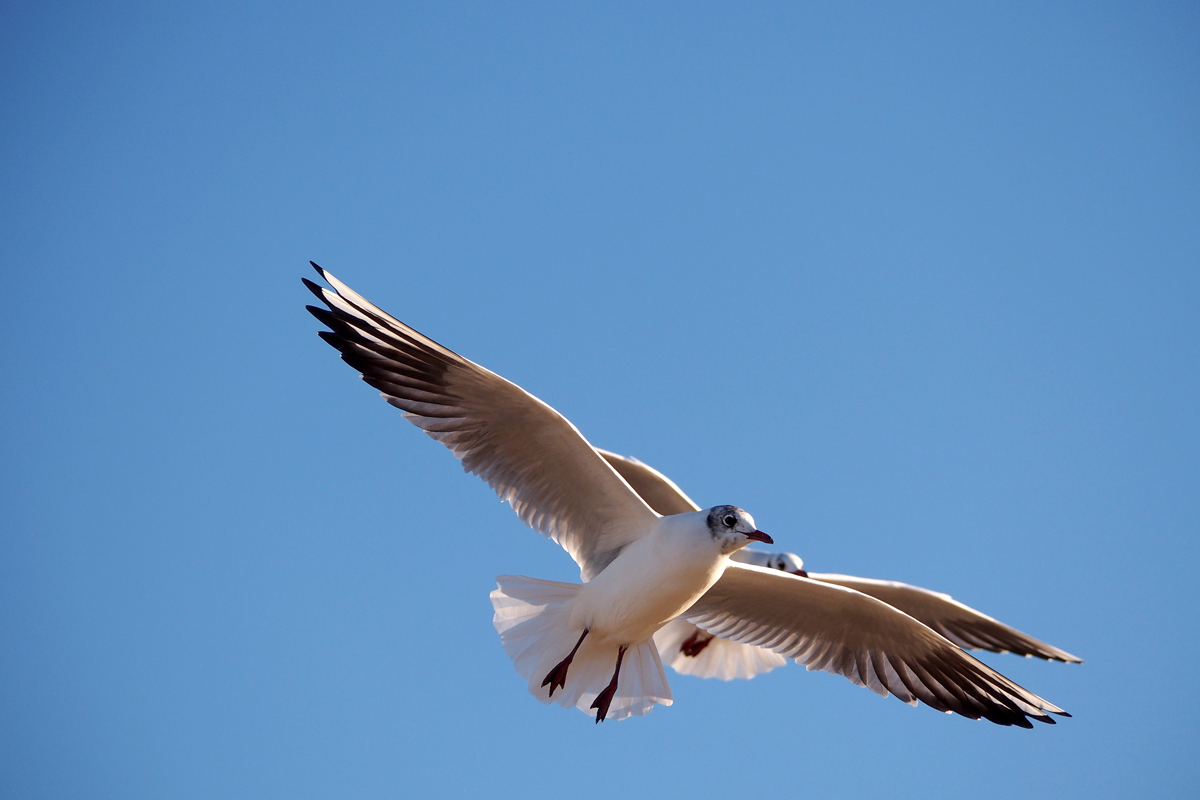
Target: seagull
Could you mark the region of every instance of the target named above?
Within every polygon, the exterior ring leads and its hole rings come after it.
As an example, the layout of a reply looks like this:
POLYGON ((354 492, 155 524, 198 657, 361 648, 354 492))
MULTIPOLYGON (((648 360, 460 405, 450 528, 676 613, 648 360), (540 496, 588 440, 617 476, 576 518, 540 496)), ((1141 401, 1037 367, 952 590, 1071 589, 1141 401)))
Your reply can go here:
POLYGON ((852 589, 729 559, 750 542, 774 544, 745 510, 729 504, 665 515, 656 512, 562 414, 516 385, 457 354, 392 317, 313 263, 331 289, 303 280, 325 307, 306 307, 327 329, 318 334, 413 424, 452 451, 466 471, 480 476, 530 527, 562 546, 580 566, 581 584, 502 574, 490 596, 503 648, 537 700, 595 713, 595 722, 645 715, 657 704, 671 705, 672 697, 653 635, 678 616, 714 635, 765 649, 915 705, 918 700, 940 711, 1031 729, 1031 719, 1053 724, 1050 714, 1070 715, 979 662, 938 633, 890 605, 852 589))
MULTIPOLYGON (((1006 652, 1053 661, 1083 663, 1079 658, 1027 635, 953 599, 949 595, 898 582, 877 580, 838 574, 809 573, 803 569, 804 560, 792 553, 767 551, 748 547, 731 554, 730 559, 743 563, 779 570, 818 581, 842 586, 876 598, 913 617, 960 647, 1002 653, 1006 652)), ((785 664, 786 660, 769 650, 717 637, 678 617, 655 634, 655 642, 661 657, 679 673, 726 680, 752 677, 785 664)), ((598 452, 657 512, 666 515, 698 510, 699 506, 664 474, 638 460, 598 448, 598 452)))

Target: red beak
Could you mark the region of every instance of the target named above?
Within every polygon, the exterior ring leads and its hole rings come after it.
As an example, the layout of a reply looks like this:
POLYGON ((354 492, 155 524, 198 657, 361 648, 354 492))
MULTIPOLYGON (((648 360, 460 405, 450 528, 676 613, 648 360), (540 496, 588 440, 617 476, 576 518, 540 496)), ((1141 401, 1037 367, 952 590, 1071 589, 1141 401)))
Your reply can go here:
POLYGON ((743 534, 749 539, 762 542, 769 545, 773 545, 774 543, 772 538, 764 532, 757 530, 753 531, 755 532, 743 534))
POLYGON ((791 573, 801 577, 808 578, 808 574, 805 570, 801 569, 802 570, 796 570, 791 573))

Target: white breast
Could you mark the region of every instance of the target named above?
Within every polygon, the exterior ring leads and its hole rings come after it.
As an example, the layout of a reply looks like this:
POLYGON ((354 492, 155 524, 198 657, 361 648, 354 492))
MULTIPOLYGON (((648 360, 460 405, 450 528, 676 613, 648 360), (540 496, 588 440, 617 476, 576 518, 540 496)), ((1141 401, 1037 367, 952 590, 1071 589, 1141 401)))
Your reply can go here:
POLYGON ((727 562, 708 531, 706 517, 702 512, 663 517, 650 533, 627 547, 599 576, 582 586, 572 622, 589 629, 594 637, 618 644, 633 645, 650 639, 658 629, 687 609, 719 579, 727 562))

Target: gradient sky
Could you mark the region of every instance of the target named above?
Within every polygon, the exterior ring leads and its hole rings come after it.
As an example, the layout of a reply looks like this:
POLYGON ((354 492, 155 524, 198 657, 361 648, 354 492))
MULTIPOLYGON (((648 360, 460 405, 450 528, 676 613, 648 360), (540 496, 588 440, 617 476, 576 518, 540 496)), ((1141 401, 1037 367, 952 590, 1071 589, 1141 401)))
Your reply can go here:
POLYGON ((1200 495, 1200 17, 1189 3, 863 5, 737 4, 49 4, 0 9, 0 248, 8 274, 0 429, 0 794, 7 798, 727 797, 762 791, 782 796, 1193 797, 1199 776, 1196 692, 1200 495), (790 666, 749 681, 722 683, 671 675, 675 706, 608 725, 530 698, 493 632, 488 594, 501 572, 574 581, 577 568, 342 365, 303 309, 309 258, 421 331, 520 384, 566 414, 592 442, 659 467, 702 504, 736 503, 812 569, 907 581, 942 591, 1087 660, 1071 666, 990 654, 986 663, 1075 714, 1054 727, 1009 730, 883 699, 840 678, 790 666))

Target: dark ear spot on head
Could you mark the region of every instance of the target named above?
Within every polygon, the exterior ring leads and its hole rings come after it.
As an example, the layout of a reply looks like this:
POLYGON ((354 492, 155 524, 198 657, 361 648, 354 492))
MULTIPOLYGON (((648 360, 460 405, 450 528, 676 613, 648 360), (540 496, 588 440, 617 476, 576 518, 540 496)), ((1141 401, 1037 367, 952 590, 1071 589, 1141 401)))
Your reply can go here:
POLYGON ((707 518, 708 527, 714 536, 724 536, 727 531, 735 528, 739 520, 737 507, 730 505, 713 506, 707 518))

